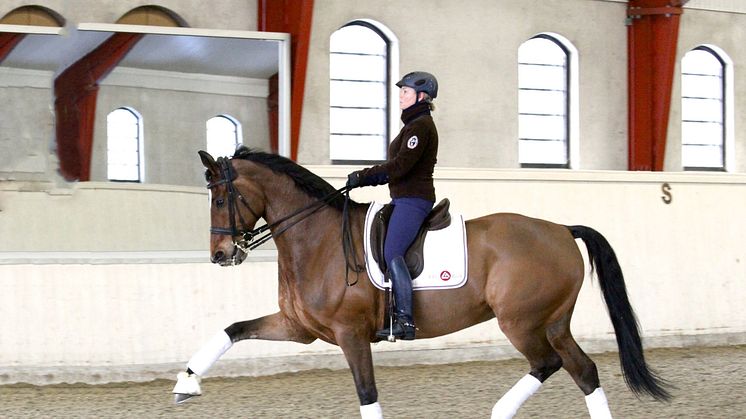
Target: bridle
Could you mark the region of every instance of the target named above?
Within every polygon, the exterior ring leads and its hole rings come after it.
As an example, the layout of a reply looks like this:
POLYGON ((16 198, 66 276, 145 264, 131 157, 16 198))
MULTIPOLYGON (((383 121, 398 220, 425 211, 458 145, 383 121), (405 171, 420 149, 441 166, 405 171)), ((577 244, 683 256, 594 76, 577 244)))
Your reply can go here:
POLYGON ((279 236, 294 225, 318 211, 332 201, 340 194, 345 194, 346 198, 343 216, 344 220, 343 231, 343 247, 346 263, 346 280, 348 285, 354 285, 357 281, 351 284, 347 278, 347 274, 350 269, 357 273, 365 269, 357 263, 354 245, 349 227, 349 214, 347 208, 349 200, 349 193, 350 187, 345 186, 330 193, 318 200, 270 224, 268 223, 253 229, 249 228, 238 207, 238 201, 258 220, 262 217, 255 211, 251 207, 242 194, 237 189, 234 184, 237 175, 231 164, 230 158, 221 157, 216 160, 223 178, 207 184, 208 191, 220 185, 226 185, 230 223, 230 228, 211 226, 210 230, 211 234, 227 235, 232 236, 232 244, 245 253, 255 249, 272 238, 279 236), (275 227, 295 217, 300 217, 274 232, 275 227), (350 263, 350 252, 352 256, 352 263, 350 263))
POLYGON ((230 228, 210 226, 210 232, 213 234, 228 235, 233 238, 233 244, 244 252, 247 252, 254 249, 268 240, 271 236, 270 226, 266 224, 258 228, 253 229, 249 229, 245 220, 237 207, 237 200, 254 216, 257 221, 261 218, 251 207, 243 196, 236 188, 233 182, 237 176, 228 158, 222 157, 216 159, 222 173, 222 179, 208 183, 207 188, 209 190, 221 185, 226 185, 227 191, 230 228), (236 217, 238 217, 241 228, 237 228, 236 217), (240 240, 235 238, 240 236, 240 240), (257 237, 263 233, 263 236, 257 237))

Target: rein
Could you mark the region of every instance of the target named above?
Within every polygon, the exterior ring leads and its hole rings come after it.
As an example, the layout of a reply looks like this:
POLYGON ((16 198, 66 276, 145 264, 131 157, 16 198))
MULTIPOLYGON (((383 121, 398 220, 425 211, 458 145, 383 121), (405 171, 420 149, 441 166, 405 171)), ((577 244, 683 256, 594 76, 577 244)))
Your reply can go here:
POLYGON ((226 184, 228 195, 228 203, 230 222, 230 228, 210 226, 211 234, 230 235, 233 239, 233 244, 246 253, 258 247, 274 237, 279 236, 299 222, 315 213, 341 194, 345 194, 345 201, 343 213, 343 249, 345 258, 346 272, 345 279, 348 286, 355 285, 357 281, 350 283, 348 279, 349 270, 359 274, 364 268, 357 261, 354 243, 349 225, 349 214, 348 207, 350 187, 345 186, 334 191, 314 202, 270 224, 266 224, 254 229, 249 229, 245 220, 236 207, 238 200, 258 221, 261 217, 254 211, 246 200, 235 187, 233 183, 237 176, 228 158, 221 157, 217 161, 222 172, 222 179, 208 184, 206 189, 210 190, 220 185, 226 184), (285 222, 298 216, 302 216, 276 232, 272 229, 285 222), (236 223, 237 216, 241 226, 240 230, 236 223), (349 251, 352 251, 352 263, 350 263, 349 251), (240 236, 239 241, 234 238, 240 236))
POLYGON ((343 250, 345 261, 345 281, 348 286, 354 286, 359 280, 359 274, 365 270, 365 266, 358 263, 357 258, 357 253, 355 248, 350 225, 350 216, 348 206, 350 199, 349 194, 350 188, 345 187, 344 190, 345 200, 343 210, 343 221, 342 238, 343 250), (351 283, 349 281, 349 271, 352 270, 356 275, 355 281, 351 283))

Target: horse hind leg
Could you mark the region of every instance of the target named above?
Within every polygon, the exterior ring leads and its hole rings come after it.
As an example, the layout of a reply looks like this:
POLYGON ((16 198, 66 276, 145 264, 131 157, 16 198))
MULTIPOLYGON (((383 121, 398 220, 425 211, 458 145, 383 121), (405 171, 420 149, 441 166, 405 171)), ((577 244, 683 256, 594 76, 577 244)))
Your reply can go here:
POLYGON ((562 359, 562 365, 585 395, 585 399, 591 419, 611 419, 611 415, 606 397, 600 385, 597 368, 594 362, 587 356, 574 339, 570 331, 569 317, 547 329, 548 341, 562 359))
POLYGON ((493 408, 491 418, 495 419, 512 418, 527 399, 536 392, 547 379, 562 366, 562 360, 549 343, 543 329, 520 333, 504 329, 503 331, 513 344, 527 359, 530 365, 530 372, 522 378, 506 393, 500 399, 493 408))

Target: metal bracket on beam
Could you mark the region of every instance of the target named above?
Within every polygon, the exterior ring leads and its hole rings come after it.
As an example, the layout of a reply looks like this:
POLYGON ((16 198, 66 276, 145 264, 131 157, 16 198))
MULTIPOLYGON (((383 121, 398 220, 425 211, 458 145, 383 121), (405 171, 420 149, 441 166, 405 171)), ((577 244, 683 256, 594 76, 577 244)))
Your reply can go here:
POLYGON ((680 15, 684 12, 681 7, 673 6, 665 6, 661 7, 631 7, 627 9, 627 14, 626 25, 631 25, 634 19, 640 19, 645 16, 654 16, 663 15, 666 17, 670 17, 673 15, 680 15))

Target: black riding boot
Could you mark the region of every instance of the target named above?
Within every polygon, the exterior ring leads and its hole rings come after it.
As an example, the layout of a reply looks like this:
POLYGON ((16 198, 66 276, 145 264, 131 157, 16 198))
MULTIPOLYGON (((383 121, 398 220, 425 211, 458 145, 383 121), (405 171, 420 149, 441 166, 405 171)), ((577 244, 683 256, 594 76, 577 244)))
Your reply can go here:
POLYGON ((400 256, 393 259, 389 267, 390 275, 392 279, 393 292, 395 301, 395 320, 391 330, 387 328, 377 331, 376 336, 383 339, 387 339, 391 333, 398 339, 407 340, 415 340, 415 327, 412 314, 412 280, 403 257, 400 256))

